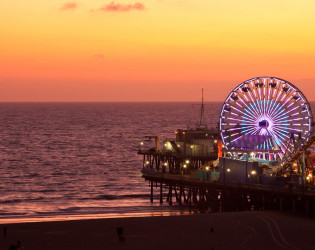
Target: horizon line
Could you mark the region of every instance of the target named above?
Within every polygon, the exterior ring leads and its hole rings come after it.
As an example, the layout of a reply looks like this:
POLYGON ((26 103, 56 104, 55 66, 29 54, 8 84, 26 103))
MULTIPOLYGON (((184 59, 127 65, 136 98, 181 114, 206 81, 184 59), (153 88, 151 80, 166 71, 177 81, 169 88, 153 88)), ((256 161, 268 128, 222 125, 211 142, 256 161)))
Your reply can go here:
MULTIPOLYGON (((201 101, 0 101, 0 103, 198 103, 200 102, 201 104, 201 101)), ((206 103, 223 102, 225 101, 204 101, 204 103, 206 103)))

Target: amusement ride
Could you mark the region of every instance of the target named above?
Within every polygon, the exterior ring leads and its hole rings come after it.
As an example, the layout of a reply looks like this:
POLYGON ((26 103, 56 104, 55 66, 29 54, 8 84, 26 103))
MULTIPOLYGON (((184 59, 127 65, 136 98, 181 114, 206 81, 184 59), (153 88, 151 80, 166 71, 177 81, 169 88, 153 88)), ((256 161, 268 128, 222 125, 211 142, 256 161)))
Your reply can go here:
POLYGON ((243 157, 251 157, 251 159, 279 162, 280 169, 277 169, 277 173, 281 172, 290 167, 295 167, 295 170, 301 169, 302 173, 307 168, 314 169, 310 160, 306 163, 308 156, 307 150, 313 143, 315 139, 312 129, 313 123, 313 118, 310 104, 302 92, 293 84, 285 80, 274 77, 256 77, 243 82, 233 89, 226 99, 224 103, 221 111, 219 123, 222 142, 226 154, 235 159, 243 157))

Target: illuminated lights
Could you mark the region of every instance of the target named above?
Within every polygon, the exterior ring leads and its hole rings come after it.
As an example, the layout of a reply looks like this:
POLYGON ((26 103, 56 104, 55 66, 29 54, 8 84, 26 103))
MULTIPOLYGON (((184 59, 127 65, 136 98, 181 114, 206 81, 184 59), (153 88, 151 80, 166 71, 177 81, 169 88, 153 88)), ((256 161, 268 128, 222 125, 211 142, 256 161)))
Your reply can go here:
POLYGON ((252 175, 256 175, 256 171, 254 170, 252 171, 251 172, 252 175))
POLYGON ((186 160, 185 163, 188 164, 191 162, 188 160, 186 160))
POLYGON ((205 169, 206 170, 208 171, 209 169, 208 165, 205 169))
POLYGON ((281 101, 283 101, 283 99, 287 96, 283 95, 283 98, 282 96, 281 101))
POLYGON ((231 169, 229 168, 228 167, 227 172, 231 172, 231 169))
MULTIPOLYGON (((282 152, 273 153, 281 158, 290 139, 290 133, 293 131, 307 133, 303 128, 311 126, 310 108, 309 104, 304 96, 296 87, 289 83, 280 79, 265 77, 260 77, 251 79, 241 84, 234 89, 224 103, 223 108, 228 107, 234 112, 224 112, 224 119, 220 117, 220 129, 222 142, 228 149, 232 149, 236 145, 240 145, 237 141, 245 135, 260 135, 271 136, 266 140, 256 147, 263 150, 281 150, 282 152), (230 123, 226 121, 236 121, 230 123)), ((256 157, 263 158, 263 154, 257 154, 256 157)))
POLYGON ((290 108, 293 104, 294 106, 294 102, 290 102, 292 103, 287 107, 290 108))
POLYGON ((187 165, 185 164, 183 164, 183 168, 187 168, 187 165))
POLYGON ((140 142, 140 145, 143 146, 145 144, 142 142, 140 142))

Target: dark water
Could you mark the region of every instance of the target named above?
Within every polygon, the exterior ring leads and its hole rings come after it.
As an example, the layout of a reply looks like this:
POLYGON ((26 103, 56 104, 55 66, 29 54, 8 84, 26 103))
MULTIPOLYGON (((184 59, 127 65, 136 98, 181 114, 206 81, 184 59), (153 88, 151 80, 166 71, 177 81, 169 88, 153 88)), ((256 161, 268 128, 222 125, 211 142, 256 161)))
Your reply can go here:
MULTIPOLYGON (((200 105, 191 103, 0 103, 0 223, 11 221, 51 220, 55 219, 103 217, 166 215, 184 211, 175 206, 160 205, 158 200, 151 205, 149 197, 150 189, 147 182, 141 177, 142 157, 136 154, 139 144, 145 135, 158 135, 162 138, 172 138, 176 129, 197 125, 200 120, 200 105)), ((215 126, 219 119, 219 113, 223 103, 207 103, 205 111, 206 122, 210 126, 215 126)), ((155 146, 152 140, 151 147, 155 146)))
MULTIPOLYGON (((140 142, 145 135, 158 135, 163 138, 174 137, 174 131, 179 128, 186 128, 198 124, 200 117, 200 106, 192 103, 1 103, 0 109, 0 222, 13 218, 19 219, 32 218, 49 219, 59 217, 89 217, 98 216, 103 217, 124 216, 132 214, 145 215, 165 214, 176 210, 165 205, 161 207, 158 202, 151 204, 149 200, 149 190, 148 183, 141 178, 142 158, 136 153, 140 142)), ((206 107, 206 116, 208 124, 214 125, 217 121, 222 103, 208 103, 206 107)))

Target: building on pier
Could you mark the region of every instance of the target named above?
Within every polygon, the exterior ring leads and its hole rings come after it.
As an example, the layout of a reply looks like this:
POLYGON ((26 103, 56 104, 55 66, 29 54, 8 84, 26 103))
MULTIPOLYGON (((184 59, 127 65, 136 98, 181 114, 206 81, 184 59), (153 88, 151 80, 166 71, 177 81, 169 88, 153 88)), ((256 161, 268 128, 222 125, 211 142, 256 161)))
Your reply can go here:
POLYGON ((159 170, 167 170, 171 172, 179 171, 182 169, 197 169, 204 165, 208 162, 216 160, 218 158, 218 154, 220 147, 219 133, 217 128, 197 128, 195 129, 187 129, 185 130, 179 129, 175 131, 176 136, 177 137, 163 140, 163 144, 162 148, 158 149, 158 136, 149 136, 144 139, 155 139, 155 147, 144 148, 145 143, 142 141, 139 148, 138 154, 143 155, 143 167, 159 170))

